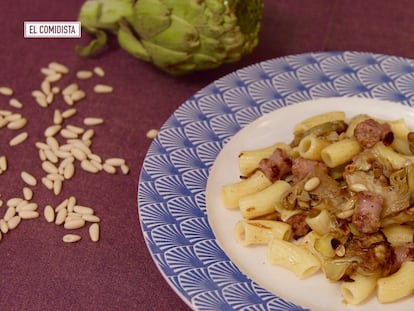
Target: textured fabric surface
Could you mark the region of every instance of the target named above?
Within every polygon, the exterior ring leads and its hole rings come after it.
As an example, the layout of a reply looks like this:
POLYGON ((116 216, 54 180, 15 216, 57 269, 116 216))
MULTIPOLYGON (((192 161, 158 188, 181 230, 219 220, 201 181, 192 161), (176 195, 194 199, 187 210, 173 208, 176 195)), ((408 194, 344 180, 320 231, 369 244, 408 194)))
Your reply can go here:
MULTIPOLYGON (((0 154, 8 157, 8 170, 0 176, 0 199, 5 202, 11 197, 22 197, 23 182, 19 172, 26 170, 38 178, 38 184, 32 188, 34 192, 33 202, 38 203, 41 214, 46 203, 55 207, 67 197, 76 196, 78 204, 92 207, 101 219, 101 241, 93 244, 88 237, 87 227, 74 231, 82 236, 82 240, 74 244, 63 244, 62 237, 67 231, 60 226, 48 223, 43 218, 23 221, 15 230, 4 235, 0 243, 0 260, 2 264, 0 282, 0 310, 189 310, 189 308, 168 285, 153 262, 142 235, 138 219, 137 190, 139 174, 146 152, 151 142, 146 136, 148 129, 161 127, 175 109, 196 91, 224 75, 244 66, 268 59, 298 53, 324 51, 365 51, 414 58, 414 25, 411 13, 414 9, 414 2, 407 0, 265 0, 264 15, 260 44, 253 54, 247 56, 238 63, 207 72, 201 72, 179 78, 170 77, 146 63, 138 61, 119 48, 113 39, 107 53, 88 59, 81 59, 74 51, 75 45, 87 42, 89 36, 84 33, 81 39, 24 39, 23 34, 23 21, 75 21, 83 0, 45 1, 1 0, 0 7, 2 46, 0 53, 0 86, 7 85, 16 92, 13 96, 25 104, 22 109, 10 108, 7 96, 0 96, 0 108, 19 112, 29 120, 25 130, 30 134, 28 140, 20 145, 11 148, 7 142, 20 131, 12 131, 5 128, 0 129, 0 154), (129 175, 83 172, 77 162, 75 176, 64 184, 62 192, 57 196, 41 184, 40 179, 44 175, 35 142, 44 140, 43 132, 52 122, 54 109, 65 110, 71 108, 59 97, 46 109, 37 105, 30 93, 39 88, 43 77, 39 70, 53 60, 70 67, 70 73, 57 83, 61 88, 76 80, 88 96, 74 106, 79 112, 66 123, 81 126, 84 117, 102 117, 105 124, 93 127, 96 133, 92 146, 93 152, 105 159, 112 157, 123 157, 131 169, 129 175), (100 65, 106 72, 106 77, 80 81, 74 76, 77 70, 90 69, 100 65), (97 82, 114 86, 114 92, 110 94, 96 94, 91 90, 97 82)), ((1 218, 7 209, 4 205, 0 210, 1 218)))

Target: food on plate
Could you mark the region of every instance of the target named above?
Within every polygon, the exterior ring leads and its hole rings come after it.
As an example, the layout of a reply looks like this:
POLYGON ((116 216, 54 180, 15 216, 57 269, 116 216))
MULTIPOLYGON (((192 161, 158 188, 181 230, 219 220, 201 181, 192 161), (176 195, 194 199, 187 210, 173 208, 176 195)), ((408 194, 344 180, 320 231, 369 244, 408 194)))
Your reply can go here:
POLYGON ((348 119, 343 111, 332 111, 311 117, 294 126, 293 137, 290 143, 279 142, 267 147, 240 152, 238 160, 241 176, 240 181, 224 185, 221 190, 221 197, 224 207, 230 209, 239 209, 243 218, 235 226, 235 239, 243 246, 266 244, 268 263, 282 266, 290 270, 299 278, 306 278, 321 270, 329 281, 338 282, 340 291, 346 303, 359 304, 366 300, 375 292, 380 303, 390 303, 411 295, 414 290, 412 278, 414 265, 414 154, 412 150, 414 132, 410 131, 404 119, 392 120, 382 120, 367 114, 360 114, 348 119))

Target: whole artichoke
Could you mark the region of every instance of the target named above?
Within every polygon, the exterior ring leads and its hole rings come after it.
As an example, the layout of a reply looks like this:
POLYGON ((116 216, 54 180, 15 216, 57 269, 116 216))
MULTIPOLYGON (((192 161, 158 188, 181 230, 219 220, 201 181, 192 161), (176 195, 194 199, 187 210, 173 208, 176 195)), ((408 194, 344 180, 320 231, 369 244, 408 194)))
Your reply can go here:
POLYGON ((244 55, 252 52, 258 43, 263 4, 262 0, 87 0, 80 9, 79 19, 84 29, 97 37, 86 46, 77 48, 78 53, 83 56, 89 56, 106 45, 108 40, 108 33, 116 34, 121 47, 136 58, 150 62, 167 73, 174 75, 182 75, 195 71, 215 68, 225 63, 237 62, 244 55))

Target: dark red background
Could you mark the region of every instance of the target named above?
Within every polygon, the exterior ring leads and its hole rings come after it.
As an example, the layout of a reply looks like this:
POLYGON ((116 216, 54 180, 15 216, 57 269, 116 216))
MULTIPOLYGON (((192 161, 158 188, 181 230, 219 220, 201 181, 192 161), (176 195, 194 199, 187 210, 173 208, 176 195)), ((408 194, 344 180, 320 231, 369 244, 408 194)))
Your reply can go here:
MULTIPOLYGON (((74 51, 75 44, 87 42, 87 34, 81 39, 23 39, 23 21, 75 21, 83 0, 59 1, 45 1, 1 0, 0 5, 1 40, 0 59, 0 85, 7 85, 15 89, 15 96, 26 105, 20 112, 30 120, 26 128, 30 133, 29 140, 20 146, 10 148, 7 143, 14 133, 6 129, 0 129, 0 153, 9 157, 9 170, 0 176, 0 191, 3 200, 15 196, 21 196, 23 184, 18 174, 25 169, 37 176, 43 176, 34 142, 42 139, 43 130, 51 123, 54 108, 64 109, 69 108, 60 99, 48 109, 39 108, 31 96, 31 91, 39 87, 42 77, 39 70, 51 61, 59 61, 70 67, 71 72, 60 85, 73 81, 76 70, 93 68, 99 64, 108 72, 105 78, 82 81, 82 85, 88 94, 87 100, 77 104, 78 114, 71 123, 80 125, 83 117, 92 116, 105 118, 105 124, 97 127, 93 150, 104 158, 118 156, 126 159, 131 171, 129 175, 87 174, 78 169, 74 179, 64 184, 64 191, 57 197, 40 184, 33 188, 35 193, 34 201, 39 204, 41 212, 45 204, 56 205, 69 195, 76 195, 79 204, 91 206, 101 218, 101 242, 94 244, 88 240, 86 229, 77 231, 84 237, 80 243, 67 245, 60 240, 66 231, 53 224, 48 224, 43 218, 24 222, 0 242, 0 310, 189 310, 186 305, 167 284, 153 262, 145 244, 139 224, 137 202, 137 185, 142 162, 151 141, 146 136, 147 129, 160 127, 177 107, 198 90, 231 71, 259 61, 287 55, 307 52, 341 50, 374 52, 414 58, 414 24, 412 18, 414 2, 407 0, 264 0, 265 5, 260 44, 255 52, 238 63, 176 79, 166 75, 148 64, 136 60, 113 44, 107 53, 93 59, 80 59, 74 51), (113 85, 115 91, 108 95, 96 95, 91 92, 93 84, 99 81, 113 85)), ((0 109, 11 109, 5 97, 0 96, 0 109)), ((6 211, 2 206, 0 216, 6 211)))

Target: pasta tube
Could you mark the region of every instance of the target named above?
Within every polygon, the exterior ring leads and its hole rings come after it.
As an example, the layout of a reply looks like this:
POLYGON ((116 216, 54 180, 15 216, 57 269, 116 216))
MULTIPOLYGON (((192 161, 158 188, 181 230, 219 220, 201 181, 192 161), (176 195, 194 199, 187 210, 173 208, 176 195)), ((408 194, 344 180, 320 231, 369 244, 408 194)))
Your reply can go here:
POLYGON ((283 194, 291 188, 290 184, 282 180, 278 180, 268 187, 258 192, 245 196, 239 200, 239 207, 242 214, 245 219, 251 219, 255 218, 275 212, 275 207, 280 201, 283 194))
POLYGON ((276 143, 271 146, 263 148, 251 150, 242 151, 239 155, 238 161, 239 163, 239 169, 241 174, 245 176, 249 175, 258 168, 260 162, 263 158, 267 158, 272 155, 276 148, 284 149, 284 150, 288 151, 292 148, 288 144, 282 143, 276 143))
POLYGON ((308 277, 315 273, 320 269, 321 265, 320 261, 306 248, 302 246, 298 245, 279 239, 274 239, 269 242, 268 253, 267 257, 270 264, 277 265, 281 266, 288 269, 294 273, 298 278, 303 279, 308 277))
POLYGON ((306 159, 318 161, 322 160, 321 159, 321 152, 324 148, 330 144, 327 140, 321 138, 316 136, 317 135, 308 135, 303 138, 300 142, 298 147, 299 155, 306 159))
POLYGON ((264 189, 272 184, 272 183, 265 175, 262 171, 258 170, 248 178, 235 183, 224 185, 221 190, 221 198, 223 203, 225 207, 230 209, 238 207, 240 198, 246 196, 264 189))
POLYGON ((377 291, 377 296, 380 303, 389 303, 403 298, 413 293, 414 289, 414 262, 410 261, 405 261, 401 266, 399 270, 393 274, 389 276, 378 279, 377 284, 378 288, 377 291))
POLYGON ((370 296, 374 291, 376 287, 377 283, 377 277, 373 276, 365 276, 358 274, 356 274, 351 277, 353 281, 351 282, 342 282, 340 286, 340 291, 343 297, 347 303, 354 305, 360 304, 370 296))
POLYGON ((321 152, 321 157, 323 161, 328 167, 332 168, 351 161, 354 156, 361 152, 361 148, 358 142, 352 138, 340 140, 324 148, 321 152))
POLYGON ((266 244, 275 238, 286 240, 290 238, 291 232, 291 226, 288 224, 283 222, 270 220, 244 220, 237 223, 235 227, 235 235, 236 239, 241 245, 246 246, 256 244, 266 244))
POLYGON ((324 209, 320 211, 320 212, 317 216, 313 217, 308 217, 306 218, 306 222, 311 228, 314 232, 320 235, 324 235, 328 233, 333 226, 332 226, 330 213, 325 209, 324 209))

